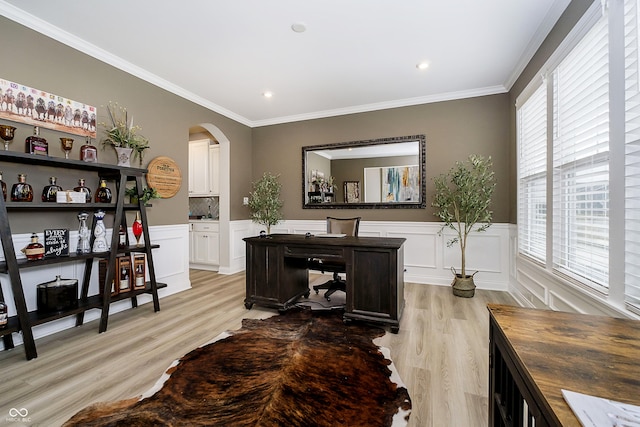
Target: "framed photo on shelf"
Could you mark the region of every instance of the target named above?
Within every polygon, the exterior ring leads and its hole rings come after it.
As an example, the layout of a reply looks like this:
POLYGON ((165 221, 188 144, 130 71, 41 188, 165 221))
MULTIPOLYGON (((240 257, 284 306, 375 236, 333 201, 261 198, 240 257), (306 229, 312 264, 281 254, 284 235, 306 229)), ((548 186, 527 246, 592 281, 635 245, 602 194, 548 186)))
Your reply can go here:
POLYGON ((344 181, 344 203, 360 203, 360 181, 344 181))

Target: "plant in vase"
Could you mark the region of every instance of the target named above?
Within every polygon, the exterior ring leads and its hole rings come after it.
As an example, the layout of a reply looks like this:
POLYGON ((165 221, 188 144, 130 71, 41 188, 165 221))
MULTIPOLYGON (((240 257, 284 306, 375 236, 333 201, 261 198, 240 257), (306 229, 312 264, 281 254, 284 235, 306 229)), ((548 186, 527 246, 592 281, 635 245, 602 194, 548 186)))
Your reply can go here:
POLYGON ((461 270, 458 274, 453 267, 454 279, 452 283, 454 295, 464 297, 473 297, 475 290, 475 284, 472 277, 478 272, 468 275, 466 269, 466 256, 467 240, 471 231, 482 232, 491 226, 492 214, 490 207, 492 195, 496 187, 491 157, 485 158, 478 155, 470 155, 467 162, 456 162, 455 166, 447 173, 434 178, 435 192, 432 207, 436 208, 435 214, 444 224, 441 229, 448 228, 455 232, 455 236, 446 242, 448 246, 459 243, 461 258, 461 270))
POLYGON ((153 199, 157 199, 161 198, 156 189, 149 187, 144 187, 140 195, 138 195, 137 191, 137 187, 134 186, 125 190, 125 196, 129 196, 130 203, 135 204, 140 200, 146 205, 149 201, 153 199))
POLYGON ((281 185, 278 181, 278 177, 265 172, 263 177, 258 181, 253 184, 253 190, 249 195, 249 201, 248 205, 251 213, 251 219, 255 222, 267 226, 267 234, 270 234, 270 227, 276 224, 284 218, 281 211, 283 203, 279 198, 280 195, 281 185))
MULTIPOLYGON (((141 165, 145 150, 149 148, 149 141, 139 133, 141 127, 134 124, 133 117, 129 120, 127 109, 118 105, 118 103, 113 103, 109 102, 107 109, 109 119, 109 123, 100 123, 105 129, 106 136, 101 142, 103 149, 107 146, 113 147, 117 153, 121 149, 129 149, 134 159, 138 158, 141 165)), ((128 166, 128 159, 126 159, 126 153, 118 153, 118 165, 124 166, 128 166)))

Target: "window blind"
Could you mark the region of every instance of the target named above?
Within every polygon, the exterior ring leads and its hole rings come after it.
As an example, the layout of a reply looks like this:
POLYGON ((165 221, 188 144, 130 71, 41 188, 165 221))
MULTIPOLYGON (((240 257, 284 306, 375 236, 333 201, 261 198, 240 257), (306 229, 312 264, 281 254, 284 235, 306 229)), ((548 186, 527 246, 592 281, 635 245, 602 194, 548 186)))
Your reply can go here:
POLYGON ((547 207, 546 195, 547 129, 547 106, 546 85, 542 84, 517 111, 518 129, 518 242, 519 252, 542 262, 545 262, 547 207))
POLYGON ((625 244, 625 302, 640 311, 640 102, 639 61, 638 61, 640 37, 638 37, 639 25, 639 10, 636 0, 626 0, 624 5, 625 85, 625 244))
POLYGON ((608 288, 609 238, 609 93, 608 34, 607 18, 605 14, 552 72, 553 88, 553 255, 554 269, 585 284, 602 290, 608 288))

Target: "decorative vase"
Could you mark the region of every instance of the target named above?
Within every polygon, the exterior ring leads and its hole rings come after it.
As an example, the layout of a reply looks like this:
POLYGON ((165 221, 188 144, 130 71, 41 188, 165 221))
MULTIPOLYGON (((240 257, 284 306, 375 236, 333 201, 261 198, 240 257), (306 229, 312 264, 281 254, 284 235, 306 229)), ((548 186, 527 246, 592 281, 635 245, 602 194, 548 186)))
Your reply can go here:
POLYGON ((472 298, 474 296, 476 287, 473 275, 467 275, 463 278, 461 274, 456 274, 452 284, 453 295, 460 297, 468 298, 472 298))
POLYGON ((93 243, 92 252, 96 253, 107 252, 109 249, 107 242, 106 235, 106 229, 103 220, 105 215, 105 211, 99 210, 94 213, 96 221, 94 232, 95 239, 93 243))
POLYGON ((143 233, 142 221, 141 221, 140 217, 139 212, 136 212, 136 217, 132 225, 132 231, 136 240, 136 246, 140 246, 140 239, 143 233))
POLYGON ((114 147, 115 150, 117 154, 117 162, 118 160, 117 166, 127 167, 131 167, 130 162, 133 149, 129 148, 121 147, 114 147))
POLYGON ((86 223, 88 216, 88 212, 80 212, 77 216, 79 221, 78 238, 77 250, 75 251, 79 254, 91 252, 90 243, 90 232, 86 223))

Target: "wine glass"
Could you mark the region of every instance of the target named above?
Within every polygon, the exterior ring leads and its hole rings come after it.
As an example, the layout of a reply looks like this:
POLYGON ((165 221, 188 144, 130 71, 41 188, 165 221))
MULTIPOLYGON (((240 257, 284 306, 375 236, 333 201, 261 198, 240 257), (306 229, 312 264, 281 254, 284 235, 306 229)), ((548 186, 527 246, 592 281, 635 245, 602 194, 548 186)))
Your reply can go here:
POLYGON ((0 138, 5 141, 4 142, 4 148, 7 152, 9 149, 9 143, 12 142, 16 128, 12 126, 6 125, 0 125, 0 138))
POLYGON ((72 149, 74 139, 70 138, 61 137, 60 139, 62 147, 65 153, 65 159, 69 159, 69 154, 72 149))

